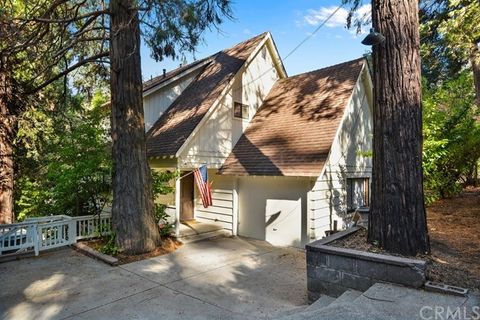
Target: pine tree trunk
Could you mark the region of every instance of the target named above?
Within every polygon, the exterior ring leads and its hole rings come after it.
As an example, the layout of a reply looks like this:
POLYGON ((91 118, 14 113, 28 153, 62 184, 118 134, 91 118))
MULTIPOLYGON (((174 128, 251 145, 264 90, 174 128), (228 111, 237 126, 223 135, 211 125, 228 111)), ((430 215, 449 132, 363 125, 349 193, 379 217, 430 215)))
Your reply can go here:
POLYGON ((475 93, 476 103, 479 108, 480 106, 480 51, 477 45, 478 44, 473 44, 472 49, 471 56, 470 60, 471 60, 473 76, 474 81, 475 93))
POLYGON ((113 178, 113 197, 112 214, 113 224, 118 246, 128 254, 142 253, 153 250, 160 242, 160 234, 155 221, 151 180, 151 175, 146 156, 144 119, 142 95, 142 83, 140 59, 140 34, 138 12, 135 8, 138 2, 133 0, 112 0, 110 4, 111 16, 111 50, 110 54, 111 62, 111 85, 112 131, 114 171, 113 178))
POLYGON ((374 28, 385 36, 386 40, 382 43, 373 47, 374 89, 374 105, 373 114, 374 132, 373 165, 372 206, 369 221, 368 237, 370 242, 376 241, 388 251, 412 255, 429 252, 430 248, 426 220, 426 213, 424 203, 422 165, 422 129, 421 84, 419 44, 418 2, 414 0, 372 0, 372 22, 374 28))
POLYGON ((16 118, 12 111, 12 105, 13 101, 12 92, 12 86, 10 69, 8 67, 8 60, 5 56, 0 56, 0 224, 8 224, 14 222, 14 203, 13 199, 14 177, 13 154, 13 143, 15 136, 16 118))

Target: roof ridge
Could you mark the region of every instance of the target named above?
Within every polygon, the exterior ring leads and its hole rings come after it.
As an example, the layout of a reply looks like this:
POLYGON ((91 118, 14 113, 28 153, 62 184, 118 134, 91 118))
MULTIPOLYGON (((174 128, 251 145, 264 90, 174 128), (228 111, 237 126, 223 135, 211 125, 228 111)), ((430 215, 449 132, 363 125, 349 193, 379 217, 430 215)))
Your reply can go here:
POLYGON ((169 71, 164 75, 159 75, 147 80, 142 83, 144 91, 148 90, 163 82, 163 79, 168 79, 173 74, 179 74, 192 68, 208 60, 212 60, 218 55, 223 52, 226 52, 236 47, 243 45, 248 42, 253 41, 259 38, 265 37, 270 31, 266 31, 262 33, 250 38, 229 47, 216 52, 210 55, 198 60, 193 61, 187 64, 176 68, 169 71))
POLYGON ((210 56, 212 63, 206 63, 202 70, 187 86, 182 92, 158 118, 147 132, 147 153, 149 156, 170 155, 175 155, 195 129, 201 122, 217 98, 229 84, 231 80, 245 63, 258 46, 267 37, 268 31, 242 42, 238 43, 230 48, 220 51, 210 56))
POLYGON ((332 65, 328 66, 318 69, 308 71, 290 76, 286 78, 282 79, 279 80, 283 81, 288 80, 296 77, 303 76, 309 74, 327 70, 330 69, 337 68, 347 64, 351 64, 357 62, 361 60, 366 60, 366 58, 364 57, 360 57, 355 59, 346 61, 332 65))

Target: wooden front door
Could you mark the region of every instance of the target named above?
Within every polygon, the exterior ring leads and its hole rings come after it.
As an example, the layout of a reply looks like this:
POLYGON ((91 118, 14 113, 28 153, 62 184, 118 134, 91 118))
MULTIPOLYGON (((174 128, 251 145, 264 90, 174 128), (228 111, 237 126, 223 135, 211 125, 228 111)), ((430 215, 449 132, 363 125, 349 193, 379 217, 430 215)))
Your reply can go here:
POLYGON ((194 174, 190 174, 181 179, 180 201, 181 203, 180 212, 180 221, 186 221, 194 219, 194 174))

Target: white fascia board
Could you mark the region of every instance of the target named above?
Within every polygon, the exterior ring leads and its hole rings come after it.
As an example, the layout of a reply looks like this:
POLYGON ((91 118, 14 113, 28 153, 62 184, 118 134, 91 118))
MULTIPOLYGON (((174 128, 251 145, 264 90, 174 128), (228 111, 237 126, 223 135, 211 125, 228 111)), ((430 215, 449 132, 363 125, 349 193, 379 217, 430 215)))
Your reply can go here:
POLYGON ((287 78, 288 76, 282 60, 279 54, 276 44, 271 35, 269 31, 267 35, 267 36, 270 40, 267 44, 267 46, 272 56, 272 60, 274 64, 275 68, 277 72, 277 73, 282 76, 279 78, 287 78))
POLYGON ((270 37, 268 33, 255 49, 244 63, 243 65, 238 71, 232 78, 229 82, 227 86, 224 88, 219 96, 214 102, 207 112, 195 128, 175 154, 175 157, 179 158, 180 155, 186 147, 193 139, 198 132, 215 111, 224 97, 231 88, 238 74, 240 74, 245 71, 256 55, 257 55, 261 48, 270 37))
POLYGON ((143 98, 147 97, 147 96, 176 81, 186 76, 204 66, 212 61, 212 58, 208 59, 206 59, 206 60, 191 68, 189 68, 172 78, 157 85, 144 92, 143 93, 143 98))

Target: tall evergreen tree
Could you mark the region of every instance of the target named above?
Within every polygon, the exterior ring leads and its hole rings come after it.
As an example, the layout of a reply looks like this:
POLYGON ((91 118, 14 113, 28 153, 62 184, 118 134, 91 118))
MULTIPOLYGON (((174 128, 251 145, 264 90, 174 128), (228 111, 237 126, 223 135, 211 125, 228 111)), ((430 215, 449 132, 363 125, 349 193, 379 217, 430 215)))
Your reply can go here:
MULTIPOLYGON (((175 57, 184 50, 194 50, 206 28, 219 25, 225 16, 230 17, 229 0, 129 0, 95 1, 57 0, 50 2, 32 3, 26 0, 8 1, 2 9, 2 41, 0 48, 0 57, 8 59, 18 58, 16 80, 7 83, 5 93, 21 88, 24 95, 37 93, 55 81, 66 77, 71 72, 89 64, 110 65, 110 79, 112 99, 112 132, 114 165, 112 214, 118 243, 126 253, 138 253, 152 250, 160 240, 153 216, 153 198, 150 182, 151 178, 146 159, 142 97, 142 84, 140 64, 140 34, 144 35, 155 59, 160 60, 166 57, 175 57)), ((0 170, 0 181, 7 181, 6 187, 13 186, 13 170, 0 170)), ((1 110, 19 110, 2 94, 0 98, 0 106, 7 105, 1 110)), ((11 150, 11 140, 1 139, 0 150, 11 150)), ((0 208, 7 202, 12 203, 12 195, 0 199, 0 208)), ((2 168, 9 165, 8 161, 1 161, 2 168)), ((1 213, 12 215, 11 208, 1 213)), ((2 116, 2 125, 9 124, 2 116)))
MULTIPOLYGON (((424 201, 422 166, 422 127, 420 49, 418 6, 418 0, 372 0, 372 27, 385 36, 385 41, 372 47, 374 95, 373 110, 373 159, 372 198, 369 219, 368 240, 377 243, 389 251, 412 255, 428 252, 430 250, 424 201)), ((353 13, 361 3, 361 0, 351 0, 353 13)))

